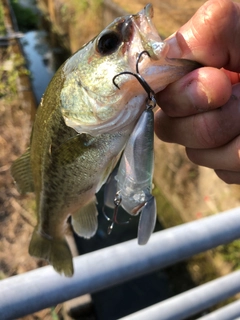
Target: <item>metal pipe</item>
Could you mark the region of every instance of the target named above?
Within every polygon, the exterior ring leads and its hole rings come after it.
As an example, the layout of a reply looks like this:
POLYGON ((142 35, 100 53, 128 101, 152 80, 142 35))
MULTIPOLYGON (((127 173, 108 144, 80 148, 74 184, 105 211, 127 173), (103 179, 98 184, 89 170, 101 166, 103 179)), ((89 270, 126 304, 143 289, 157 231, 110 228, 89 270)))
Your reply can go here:
POLYGON ((237 300, 213 312, 202 317, 197 319, 198 320, 238 320, 236 319, 240 320, 240 300, 237 300))
POLYGON ((0 319, 9 319, 18 318, 23 316, 87 293, 92 293, 140 276, 176 263, 192 256, 193 255, 215 247, 221 244, 230 242, 240 237, 240 207, 222 213, 199 220, 188 223, 153 234, 148 244, 144 246, 138 246, 136 239, 74 258, 75 275, 71 278, 66 278, 56 273, 51 266, 45 267, 35 270, 0 281, 0 319))
MULTIPOLYGON (((193 289, 187 291, 174 297, 161 302, 120 319, 123 320, 143 320, 147 319, 156 320, 176 320, 176 319, 180 320, 185 319, 199 312, 203 311, 219 302, 224 300, 234 295, 240 291, 240 271, 236 271, 228 275, 212 281, 193 289)), ((226 320, 231 318, 221 318, 226 320)), ((219 318, 215 318, 219 320, 219 318)))

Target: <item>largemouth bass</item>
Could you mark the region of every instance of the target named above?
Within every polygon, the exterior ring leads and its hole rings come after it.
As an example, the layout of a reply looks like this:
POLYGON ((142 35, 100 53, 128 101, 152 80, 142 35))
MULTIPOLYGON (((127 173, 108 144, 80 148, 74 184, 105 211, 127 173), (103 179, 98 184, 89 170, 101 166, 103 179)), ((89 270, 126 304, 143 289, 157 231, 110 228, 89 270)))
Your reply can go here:
POLYGON ((136 61, 142 51, 147 51, 150 56, 144 55, 138 65, 140 74, 156 93, 197 67, 196 63, 186 60, 166 59, 167 46, 160 38, 152 22, 153 10, 151 5, 147 5, 143 10, 134 15, 128 15, 117 19, 107 27, 96 37, 67 60, 55 74, 44 94, 37 112, 32 132, 30 147, 24 154, 12 164, 12 174, 21 193, 35 192, 36 196, 38 223, 32 236, 29 248, 30 255, 48 260, 57 272, 72 276, 73 272, 72 256, 65 238, 68 218, 71 214, 71 220, 74 231, 81 237, 88 238, 92 237, 97 229, 97 214, 95 195, 105 182, 117 163, 134 127, 145 108, 145 103, 147 95, 144 89, 134 77, 127 73, 123 74, 116 79, 120 90, 113 83, 112 78, 122 72, 136 72, 136 61))

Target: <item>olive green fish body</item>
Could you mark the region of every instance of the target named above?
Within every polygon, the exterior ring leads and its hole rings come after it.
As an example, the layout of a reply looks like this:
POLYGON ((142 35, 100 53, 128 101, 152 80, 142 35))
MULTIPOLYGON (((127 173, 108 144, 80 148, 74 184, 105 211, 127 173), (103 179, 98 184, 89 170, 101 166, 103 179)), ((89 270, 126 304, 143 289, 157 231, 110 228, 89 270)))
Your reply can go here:
POLYGON ((146 99, 147 95, 144 89, 131 73, 136 73, 136 62, 141 52, 147 50, 150 56, 144 54, 137 65, 141 75, 156 93, 198 66, 195 62, 183 60, 166 59, 167 45, 162 42, 151 21, 153 13, 152 7, 149 5, 137 14, 118 18, 91 41, 66 61, 57 72, 50 83, 42 99, 36 115, 31 138, 30 148, 18 159, 12 164, 12 174, 21 193, 35 192, 36 196, 38 223, 33 234, 29 249, 31 255, 48 260, 59 273, 63 273, 67 276, 72 276, 73 272, 72 256, 65 238, 67 230, 67 219, 71 214, 71 222, 76 233, 82 237, 89 238, 94 235, 97 229, 97 211, 95 203, 95 195, 106 180, 116 164, 137 121, 146 107, 146 99), (113 79, 117 74, 121 74, 116 78, 117 86, 113 85, 113 79))
MULTIPOLYGON (((71 214, 74 230, 81 236, 89 238, 96 232, 97 224, 97 211, 95 207, 95 194, 108 177, 115 165, 130 133, 129 130, 110 134, 106 133, 93 137, 87 134, 79 134, 73 129, 65 124, 59 107, 60 103, 59 99, 63 76, 60 69, 46 91, 36 117, 33 129, 30 156, 37 203, 38 219, 38 224, 31 242, 29 251, 32 256, 45 256, 55 267, 57 271, 62 272, 70 276, 73 272, 70 252, 64 238, 67 217, 71 214), (62 243, 61 256, 56 257, 43 253, 44 249, 48 250, 45 241, 53 244, 62 243), (84 208, 87 204, 91 204, 90 209, 85 212, 78 209, 84 208), (59 260, 65 256, 69 257, 68 262, 59 260), (42 247, 39 255, 39 249, 42 242, 42 247), (75 215, 79 217, 74 219, 75 215)), ((55 248, 54 252, 58 252, 55 248)))

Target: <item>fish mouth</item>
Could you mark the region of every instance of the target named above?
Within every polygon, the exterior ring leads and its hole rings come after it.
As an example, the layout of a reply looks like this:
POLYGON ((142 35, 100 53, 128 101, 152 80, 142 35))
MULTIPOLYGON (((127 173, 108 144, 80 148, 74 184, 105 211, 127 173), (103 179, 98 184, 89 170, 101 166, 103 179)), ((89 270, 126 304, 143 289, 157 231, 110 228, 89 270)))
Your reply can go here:
MULTIPOLYGON (((158 76, 152 77, 153 72, 159 75, 160 69, 155 67, 163 64, 163 60, 166 56, 168 49, 168 45, 163 42, 155 27, 152 19, 154 15, 153 5, 147 4, 141 11, 135 14, 120 18, 117 21, 117 28, 123 40, 120 50, 123 56, 127 56, 128 65, 124 71, 128 71, 134 73, 139 73, 139 69, 141 75, 148 78, 148 75, 151 75, 149 80, 151 83, 158 79, 158 76), (148 54, 141 54, 145 52, 148 54)), ((117 79, 120 88, 125 87, 127 91, 130 91, 134 94, 144 94, 143 88, 139 85, 134 77, 128 76, 117 79)), ((159 89, 158 85, 157 87, 152 89, 159 89)))
POLYGON ((116 28, 121 35, 123 42, 122 50, 123 54, 129 50, 129 45, 133 47, 136 52, 136 55, 141 53, 143 50, 148 51, 152 58, 158 58, 157 55, 162 51, 163 43, 154 25, 152 20, 154 13, 153 6, 150 4, 148 4, 139 12, 137 14, 131 15, 117 19, 117 28, 116 28))
MULTIPOLYGON (((149 36, 149 33, 153 33, 156 35, 158 35, 157 31, 152 21, 154 14, 153 6, 151 4, 147 4, 141 11, 136 14, 132 15, 131 18, 133 22, 137 28, 140 34, 144 34, 149 36)), ((159 35, 157 40, 159 40, 159 35)))
POLYGON ((161 38, 156 29, 152 20, 154 13, 153 7, 151 4, 147 4, 140 12, 136 14, 131 16, 132 22, 135 28, 134 28, 136 33, 137 31, 140 37, 143 50, 147 50, 153 59, 157 59, 159 55, 163 48, 164 44, 161 38))
MULTIPOLYGON (((177 80, 189 72, 201 66, 194 61, 182 59, 167 58, 167 55, 169 47, 168 43, 164 42, 161 38, 153 22, 154 11, 152 5, 148 3, 141 11, 134 15, 130 16, 133 27, 131 28, 133 31, 131 43, 129 47, 129 63, 132 69, 132 72, 136 71, 136 60, 140 71, 141 75, 155 93, 156 93, 162 90, 169 84, 177 80), (147 51, 148 54, 141 55, 142 51, 147 51), (141 56, 140 61, 137 59, 141 56)), ((134 92, 134 88, 136 84, 136 80, 133 78, 127 82, 130 87, 132 81, 132 92, 134 92)))

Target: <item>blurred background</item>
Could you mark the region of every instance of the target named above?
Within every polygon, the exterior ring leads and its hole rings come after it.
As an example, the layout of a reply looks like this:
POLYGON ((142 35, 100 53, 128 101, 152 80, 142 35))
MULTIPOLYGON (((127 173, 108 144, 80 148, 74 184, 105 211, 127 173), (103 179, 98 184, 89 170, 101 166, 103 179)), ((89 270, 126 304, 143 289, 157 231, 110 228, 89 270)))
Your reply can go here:
MULTIPOLYGON (((0 280, 45 265, 45 263, 28 256, 28 245, 36 221, 34 196, 21 197, 14 186, 9 170, 12 162, 25 151, 28 146, 35 111, 50 80, 58 68, 68 57, 96 35, 116 17, 129 13, 137 13, 149 2, 145 0, 107 0, 0 0, 0 211, 0 280)), ((240 264, 240 239, 232 243, 196 256, 189 260, 145 277, 97 294, 87 298, 86 308, 72 318, 68 314, 69 307, 67 303, 44 310, 21 319, 116 319, 127 314, 216 278, 238 268, 240 264)), ((154 194, 157 200, 158 212, 158 222, 156 231, 205 217, 240 205, 240 187, 227 185, 217 178, 212 170, 198 167, 188 161, 183 147, 172 144, 166 144, 155 138, 155 155, 154 194)), ((154 22, 161 36, 165 38, 174 32, 190 18, 205 1, 201 0, 151 0, 154 10, 154 22)), ((137 230, 137 220, 125 226, 116 226, 111 235, 107 237, 107 223, 100 213, 99 218, 100 225, 97 235, 91 240, 76 239, 77 251, 82 254, 124 241, 135 238, 137 230)), ((101 194, 98 196, 100 209, 102 200, 101 194)))

